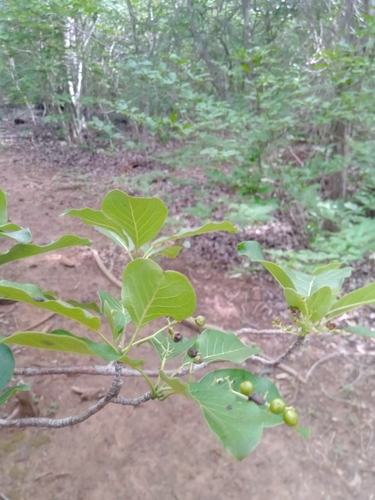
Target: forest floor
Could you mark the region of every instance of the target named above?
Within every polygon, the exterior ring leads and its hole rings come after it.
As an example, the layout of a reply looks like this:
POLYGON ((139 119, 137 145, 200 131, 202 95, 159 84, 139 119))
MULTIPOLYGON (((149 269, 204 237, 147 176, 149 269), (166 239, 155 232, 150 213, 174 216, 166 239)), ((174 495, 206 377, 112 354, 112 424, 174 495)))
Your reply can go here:
MULTIPOLYGON (((348 335, 313 337, 285 363, 293 370, 267 370, 251 361, 245 364, 248 370, 271 377, 287 401, 294 404, 299 413, 301 425, 311 428, 311 437, 305 441, 292 429, 282 426, 266 430, 259 447, 242 462, 236 462, 207 429, 198 407, 178 396, 170 398, 163 403, 152 401, 136 408, 110 405, 87 421, 77 426, 58 430, 44 429, 0 430, 0 498, 12 500, 103 500, 214 499, 259 500, 264 498, 310 500, 375 499, 375 441, 374 432, 375 398, 375 342, 348 335), (315 363, 311 376, 305 381, 306 375, 315 363)), ((114 156, 76 151, 62 154, 59 161, 46 155, 42 148, 32 145, 28 148, 15 145, 0 150, 0 186, 8 194, 10 220, 31 228, 35 244, 44 244, 68 232, 90 237, 105 262, 119 278, 123 256, 102 235, 80 224, 73 218, 59 216, 66 208, 99 207, 104 193, 116 187, 136 196, 151 170, 161 172, 156 181, 149 184, 150 193, 159 195, 170 209, 169 226, 188 225, 192 220, 182 216, 182 209, 191 203, 192 185, 200 179, 200 171, 177 172, 145 160, 137 161, 130 153, 114 156)), ((246 271, 236 256, 236 244, 246 237, 256 239, 260 229, 247 228, 246 234, 195 238, 192 247, 174 261, 163 263, 187 274, 198 292, 198 314, 204 314, 209 322, 231 330, 243 327, 271 328, 274 316, 286 319, 287 313, 280 291, 263 273, 246 271)), ((60 297, 86 301, 97 300, 96 290, 106 290, 118 295, 118 290, 100 271, 88 249, 73 248, 9 264, 1 269, 2 279, 34 283, 42 288, 57 291, 60 297)), ((57 376, 28 378, 42 415, 61 417, 81 412, 93 402, 83 401, 71 388, 79 388, 97 396, 109 386, 110 379, 103 377, 57 376)), ((0 325, 2 334, 25 330, 47 315, 24 304, 0 305, 0 325)), ((83 364, 75 355, 36 351, 28 348, 15 348, 17 367, 83 364)), ((256 342, 268 355, 274 356, 284 351, 291 340, 281 335, 254 335, 242 336, 243 340, 256 342)), ((147 388, 140 378, 125 379, 122 394, 130 397, 143 394, 147 388)), ((69 321, 53 316, 40 327, 45 331, 71 327, 69 321)), ((146 346, 142 352, 148 368, 156 367, 156 358, 146 346)), ((9 415, 16 403, 12 401, 0 409, 0 418, 9 415)), ((97 359, 86 358, 85 364, 99 364, 97 359)), ((208 189, 206 195, 214 198, 216 192, 208 189)), ((85 333, 74 327, 74 333, 80 335, 85 333)))

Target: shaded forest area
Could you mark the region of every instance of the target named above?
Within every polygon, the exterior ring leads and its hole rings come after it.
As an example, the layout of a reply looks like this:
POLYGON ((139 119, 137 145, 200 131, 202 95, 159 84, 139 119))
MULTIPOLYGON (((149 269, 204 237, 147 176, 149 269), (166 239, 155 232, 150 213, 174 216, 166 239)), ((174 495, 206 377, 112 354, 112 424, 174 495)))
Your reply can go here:
MULTIPOLYGON (((177 171, 173 199, 190 182, 189 207, 182 207, 186 215, 205 221, 227 218, 240 227, 277 223, 272 241, 265 241, 273 259, 286 260, 298 267, 331 260, 360 260, 374 252, 373 226, 375 187, 373 159, 375 116, 374 68, 375 38, 374 0, 257 0, 179 0, 172 2, 145 0, 88 0, 84 2, 69 0, 3 0, 0 9, 0 92, 3 120, 21 130, 32 125, 32 142, 40 141, 46 148, 57 147, 64 151, 82 150, 108 157, 131 151, 136 159, 129 167, 137 166, 139 155, 177 171), (282 224, 287 225, 291 237, 283 238, 282 224), (197 167, 202 174, 194 181, 193 173, 197 167), (298 250, 291 256, 287 250, 298 250)), ((153 183, 161 190, 166 176, 160 167, 147 172, 136 190, 147 196, 153 183)))

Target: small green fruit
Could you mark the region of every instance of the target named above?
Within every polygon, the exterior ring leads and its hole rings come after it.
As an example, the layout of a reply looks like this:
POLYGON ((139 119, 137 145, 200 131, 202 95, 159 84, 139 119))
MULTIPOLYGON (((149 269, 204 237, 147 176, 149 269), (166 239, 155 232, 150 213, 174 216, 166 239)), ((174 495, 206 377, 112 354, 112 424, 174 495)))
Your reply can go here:
POLYGON ((279 398, 275 398, 277 399, 272 400, 270 404, 269 410, 274 414, 280 414, 284 412, 286 406, 285 402, 281 399, 279 398))
POLYGON ((285 424, 289 426, 294 427, 298 424, 298 418, 299 420, 298 413, 293 409, 290 409, 286 410, 283 417, 284 419, 285 424))
POLYGON ((196 325, 200 327, 204 327, 206 322, 206 320, 204 316, 201 315, 197 317, 194 320, 196 325))
POLYGON ((239 389, 241 393, 242 394, 248 396, 254 392, 254 384, 250 381, 244 381, 240 383, 239 389))

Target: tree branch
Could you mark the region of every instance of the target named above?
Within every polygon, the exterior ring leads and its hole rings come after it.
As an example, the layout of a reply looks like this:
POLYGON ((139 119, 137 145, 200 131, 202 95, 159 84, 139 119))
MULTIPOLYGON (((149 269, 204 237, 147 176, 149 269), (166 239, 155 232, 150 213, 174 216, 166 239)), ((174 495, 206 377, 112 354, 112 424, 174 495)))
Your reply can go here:
MULTIPOLYGON (((97 413, 118 396, 122 385, 121 372, 121 363, 116 363, 114 368, 115 372, 112 384, 107 393, 107 394, 96 403, 80 414, 59 419, 55 419, 39 417, 35 418, 13 419, 0 419, 0 427, 15 427, 19 428, 24 427, 39 427, 60 428, 75 425, 86 420, 96 413, 97 413)), ((120 404, 126 404, 125 401, 129 402, 131 400, 126 400, 123 398, 119 398, 125 400, 120 404)), ((139 398, 135 399, 136 404, 137 406, 139 398)))

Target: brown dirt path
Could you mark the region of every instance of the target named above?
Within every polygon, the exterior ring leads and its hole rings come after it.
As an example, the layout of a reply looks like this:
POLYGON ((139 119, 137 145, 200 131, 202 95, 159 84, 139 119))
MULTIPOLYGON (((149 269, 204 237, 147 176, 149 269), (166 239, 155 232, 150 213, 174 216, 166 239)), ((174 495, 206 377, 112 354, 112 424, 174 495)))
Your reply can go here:
MULTIPOLYGON (((292 430, 283 426, 268 430, 257 450, 240 464, 232 459, 206 427, 198 409, 180 397, 169 398, 164 402, 150 402, 135 409, 110 405, 82 425, 59 430, 28 429, 24 430, 0 430, 0 492, 10 500, 38 499, 43 500, 108 500, 211 499, 260 500, 264 498, 309 500, 322 499, 346 500, 353 498, 372 500, 375 496, 375 446, 373 416, 375 412, 374 344, 371 340, 356 342, 349 336, 344 339, 315 339, 287 362, 304 376, 314 362, 329 353, 345 349, 349 354, 345 359, 332 358, 317 368, 308 384, 301 384, 285 372, 270 373, 289 402, 294 397, 302 424, 312 428, 312 436, 306 443, 292 430)), ((100 197, 114 185, 111 177, 81 176, 73 164, 69 170, 55 169, 46 164, 31 164, 22 155, 1 152, 0 157, 0 185, 8 194, 11 220, 31 228, 35 243, 43 244, 71 231, 95 239, 95 247, 108 253, 112 251, 104 237, 88 228, 76 225, 74 218, 58 218, 59 214, 68 207, 99 206, 100 197)), ((269 302, 262 308, 265 297, 275 297, 269 284, 260 288, 250 277, 231 281, 226 274, 196 264, 193 269, 183 258, 174 264, 190 276, 198 291, 199 309, 211 321, 229 328, 241 327, 251 321, 261 326, 272 326, 268 311, 275 307, 278 314, 283 306, 269 302)), ((86 249, 76 248, 7 265, 1 269, 2 278, 35 283, 44 288, 56 290, 61 297, 96 301, 96 290, 104 289, 116 294, 118 290, 103 277, 86 249), (76 263, 74 268, 62 266, 58 258, 61 253, 76 263)), ((82 402, 70 387, 108 387, 110 380, 105 378, 55 376, 28 379, 38 400, 41 415, 54 414, 59 417, 79 412, 91 403, 82 402)), ((19 304, 0 307, 0 329, 5 334, 26 327, 46 314, 19 304)), ((74 355, 62 355, 23 348, 15 349, 17 366, 35 366, 68 365, 78 361, 74 355)), ((122 392, 126 396, 140 396, 147 388, 141 379, 126 379, 122 392)), ((286 343, 273 337, 253 338, 270 354, 281 352, 286 343)), ((70 329, 70 322, 55 317, 43 326, 70 329)), ((144 354, 149 367, 155 367, 156 360, 146 347, 144 354)), ((13 402, 0 409, 0 416, 9 415, 13 402)), ((262 367, 249 364, 250 370, 261 371, 262 367)), ((84 364, 98 362, 86 357, 84 364)))

